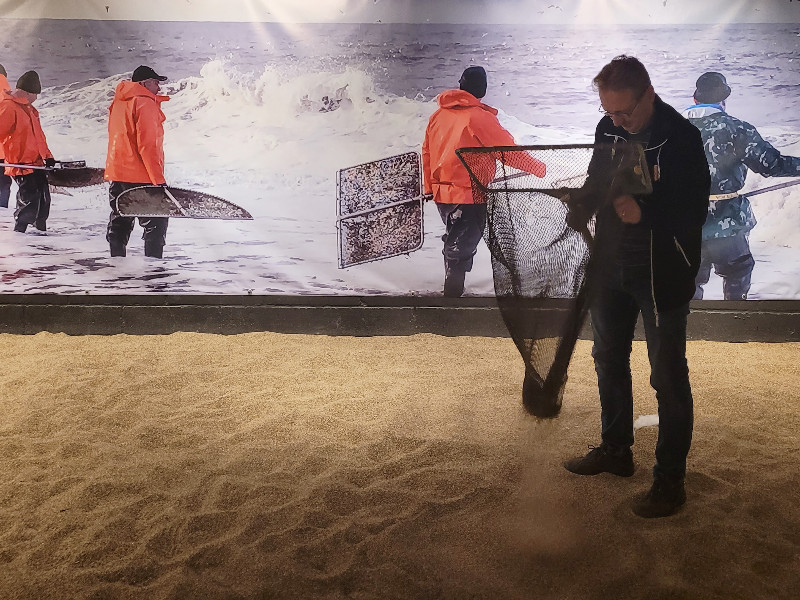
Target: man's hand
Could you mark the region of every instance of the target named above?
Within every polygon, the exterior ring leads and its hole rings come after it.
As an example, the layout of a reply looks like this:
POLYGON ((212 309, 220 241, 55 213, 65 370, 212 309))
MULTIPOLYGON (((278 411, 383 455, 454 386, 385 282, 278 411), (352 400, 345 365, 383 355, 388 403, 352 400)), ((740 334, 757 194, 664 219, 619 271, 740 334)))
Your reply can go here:
POLYGON ((636 224, 640 222, 642 217, 641 208, 633 197, 629 195, 623 195, 616 198, 613 203, 615 211, 622 222, 628 224, 636 224))
POLYGON ((48 168, 52 168, 55 167, 57 161, 52 157, 49 157, 44 159, 44 166, 48 168))
POLYGON ((427 194, 423 194, 423 200, 427 202, 427 201, 431 201, 433 198, 433 194, 431 193, 425 193, 427 194))
POLYGON ((559 198, 564 203, 567 208, 567 213, 565 219, 566 224, 575 231, 580 233, 586 230, 587 225, 592 216, 592 214, 586 206, 582 204, 568 192, 559 198))

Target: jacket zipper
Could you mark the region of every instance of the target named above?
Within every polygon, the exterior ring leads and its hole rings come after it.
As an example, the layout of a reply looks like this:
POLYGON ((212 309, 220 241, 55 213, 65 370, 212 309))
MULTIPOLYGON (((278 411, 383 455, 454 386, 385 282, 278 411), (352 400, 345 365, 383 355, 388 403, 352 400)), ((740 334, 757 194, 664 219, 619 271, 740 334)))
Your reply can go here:
POLYGON ((685 253, 683 249, 675 237, 673 235, 673 238, 675 245, 682 256, 687 265, 691 267, 691 263, 685 253))
MULTIPOLYGON (((657 306, 655 294, 654 275, 653 244, 653 232, 651 228, 650 233, 650 288, 656 327, 659 327, 659 314, 657 306)), ((644 151, 659 149, 656 158, 656 168, 660 170, 660 159, 661 149, 669 139, 667 138, 657 146, 645 148, 644 151)), ((628 140, 622 136, 604 132, 604 135, 608 137, 613 137, 615 142, 623 139, 627 144, 628 140)))
POLYGON ((655 319, 655 323, 656 327, 659 327, 659 315, 655 296, 654 277, 653 243, 653 232, 651 228, 650 233, 650 280, 651 296, 653 304, 653 308, 655 319))

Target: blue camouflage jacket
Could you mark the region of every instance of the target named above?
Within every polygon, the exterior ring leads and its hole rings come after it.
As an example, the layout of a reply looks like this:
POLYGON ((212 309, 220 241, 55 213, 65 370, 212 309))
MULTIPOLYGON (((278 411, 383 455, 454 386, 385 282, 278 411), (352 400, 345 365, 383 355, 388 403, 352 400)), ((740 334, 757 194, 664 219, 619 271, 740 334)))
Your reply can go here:
MULTIPOLYGON (((744 185, 748 169, 765 176, 791 176, 800 175, 800 158, 784 156, 770 144, 762 138, 754 126, 727 114, 719 104, 700 104, 688 108, 682 112, 700 131, 711 176, 711 195, 737 193, 744 185)), ((727 237, 751 230, 757 223, 746 194, 726 200, 712 201, 709 206, 709 213, 703 228, 703 240, 727 237)))

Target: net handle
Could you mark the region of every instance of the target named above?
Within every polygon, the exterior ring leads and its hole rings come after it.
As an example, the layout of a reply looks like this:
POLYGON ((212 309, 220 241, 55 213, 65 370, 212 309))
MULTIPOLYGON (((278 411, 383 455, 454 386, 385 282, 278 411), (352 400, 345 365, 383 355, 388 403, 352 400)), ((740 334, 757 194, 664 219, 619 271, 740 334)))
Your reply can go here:
MULTIPOLYGON (((478 180, 467 162, 465 156, 471 154, 479 154, 496 153, 502 156, 503 153, 520 152, 539 151, 559 149, 592 149, 596 146, 593 144, 569 144, 565 145, 524 145, 502 146, 470 147, 457 148, 455 151, 456 155, 468 173, 472 184, 476 186, 484 193, 492 190, 478 180)), ((490 182, 491 183, 498 181, 507 181, 529 175, 528 173, 518 173, 490 182)), ((537 188, 515 188, 515 191, 540 191, 546 194, 548 190, 537 188)))

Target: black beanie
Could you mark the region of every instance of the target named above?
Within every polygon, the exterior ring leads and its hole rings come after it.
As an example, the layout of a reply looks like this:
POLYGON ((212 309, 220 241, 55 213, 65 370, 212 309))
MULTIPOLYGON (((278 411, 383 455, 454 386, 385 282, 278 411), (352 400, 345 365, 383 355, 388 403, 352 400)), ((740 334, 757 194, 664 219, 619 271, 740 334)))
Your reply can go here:
POLYGON ((38 74, 34 71, 28 71, 21 76, 17 81, 16 88, 32 94, 40 94, 42 89, 38 74))
POLYGON ((7 72, 3 65, 1 63, 0 65, 0 74, 4 75, 2 76, 7 76, 7 72))
POLYGON ((731 89, 727 84, 725 77, 721 73, 715 72, 707 72, 700 76, 696 83, 696 89, 694 95, 695 100, 699 103, 716 103, 721 102, 727 98, 731 93, 731 89))
POLYGON ((479 99, 485 96, 487 88, 487 78, 485 68, 478 66, 473 66, 465 69, 459 81, 460 89, 468 92, 479 99))

